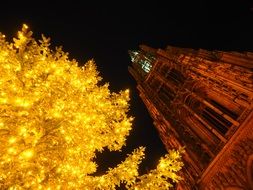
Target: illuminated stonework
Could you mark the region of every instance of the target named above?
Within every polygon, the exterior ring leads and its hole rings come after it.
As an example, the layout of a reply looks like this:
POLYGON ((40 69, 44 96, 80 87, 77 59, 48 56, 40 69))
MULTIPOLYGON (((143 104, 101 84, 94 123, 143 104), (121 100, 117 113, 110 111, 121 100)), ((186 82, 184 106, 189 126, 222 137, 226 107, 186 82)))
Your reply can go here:
POLYGON ((134 64, 139 65, 143 72, 144 71, 145 73, 149 73, 152 67, 152 62, 154 61, 154 57, 153 56, 149 54, 145 54, 144 56, 144 54, 137 51, 129 51, 129 52, 131 59, 131 60, 134 64))
POLYGON ((144 57, 150 54, 154 59, 151 63, 152 67, 149 73, 143 73, 141 66, 138 65, 138 61, 134 61, 129 69, 129 71, 136 80, 139 93, 149 112, 164 144, 168 150, 172 148, 186 147, 186 154, 184 155, 185 165, 182 175, 186 179, 176 187, 183 190, 202 189, 208 190, 219 189, 253 189, 252 175, 253 139, 253 113, 252 109, 253 101, 253 53, 247 52, 240 53, 236 52, 208 51, 202 49, 198 50, 168 46, 165 50, 161 49, 155 49, 141 44, 139 52, 139 57, 144 57))

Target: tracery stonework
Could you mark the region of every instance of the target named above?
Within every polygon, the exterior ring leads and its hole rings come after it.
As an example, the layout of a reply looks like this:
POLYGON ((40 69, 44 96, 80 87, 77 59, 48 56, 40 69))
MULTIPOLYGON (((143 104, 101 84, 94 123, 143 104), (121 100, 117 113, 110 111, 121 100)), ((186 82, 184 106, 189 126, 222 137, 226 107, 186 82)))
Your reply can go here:
POLYGON ((253 123, 252 119, 253 111, 250 116, 246 119, 244 124, 238 130, 235 135, 231 139, 231 141, 227 143, 223 150, 218 154, 216 160, 213 161, 213 166, 211 166, 203 173, 200 185, 200 189, 210 190, 213 189, 231 189, 232 187, 236 189, 253 189, 253 172, 252 168, 253 164, 253 136, 252 131, 253 123))
POLYGON ((229 52, 198 50, 168 46, 166 49, 155 49, 144 45, 140 45, 140 51, 129 51, 133 65, 128 69, 137 82, 137 89, 151 116, 165 146, 168 150, 173 148, 186 147, 186 152, 183 156, 185 163, 183 171, 181 172, 184 179, 176 188, 185 190, 200 189, 206 190, 217 189, 253 189, 253 110, 253 53, 249 52, 229 52))
POLYGON ((253 169, 252 171, 253 149, 253 140, 251 139, 245 139, 245 140, 240 142, 240 143, 235 145, 235 147, 231 153, 230 156, 231 156, 223 166, 221 165, 215 175, 205 184, 205 183, 201 184, 201 189, 209 190, 214 189, 228 189, 234 187, 232 188, 243 189, 253 189, 252 183, 253 169))

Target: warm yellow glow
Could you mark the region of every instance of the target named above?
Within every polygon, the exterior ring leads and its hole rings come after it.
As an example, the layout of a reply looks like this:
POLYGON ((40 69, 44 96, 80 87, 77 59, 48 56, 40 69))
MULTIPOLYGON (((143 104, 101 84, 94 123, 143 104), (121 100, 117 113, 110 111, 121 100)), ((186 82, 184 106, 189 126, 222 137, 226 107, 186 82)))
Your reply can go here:
POLYGON ((99 176, 90 175, 96 171, 97 165, 94 161, 96 151, 103 151, 104 147, 114 151, 121 150, 131 129, 133 118, 127 115, 129 107, 129 90, 122 91, 117 94, 109 91, 108 84, 99 85, 100 78, 93 60, 87 62, 83 67, 79 68, 76 60, 69 60, 67 55, 59 47, 55 51, 49 50, 49 39, 43 36, 39 43, 34 40, 28 26, 24 24, 22 30, 18 32, 18 36, 13 43, 6 42, 4 35, 0 35, 0 168, 0 189, 11 189, 15 190, 32 189, 52 190, 59 189, 84 189, 88 190, 101 189, 115 189, 118 184, 125 183, 128 189, 166 189, 171 185, 165 179, 170 178, 175 181, 180 178, 175 174, 182 167, 178 151, 173 151, 162 159, 160 165, 148 175, 138 177, 138 165, 144 157, 144 150, 143 146, 137 149, 115 168, 109 169, 106 174, 99 176))
POLYGON ((16 142, 17 138, 15 136, 11 136, 9 139, 9 143, 12 144, 16 142))
POLYGON ((28 150, 23 151, 20 156, 20 158, 25 159, 31 159, 34 155, 34 150, 30 149, 26 149, 28 150))
POLYGON ((23 24, 23 27, 26 29, 28 29, 28 26, 25 24, 23 24))
POLYGON ((17 150, 15 148, 11 147, 9 148, 8 149, 8 154, 17 154, 17 150))

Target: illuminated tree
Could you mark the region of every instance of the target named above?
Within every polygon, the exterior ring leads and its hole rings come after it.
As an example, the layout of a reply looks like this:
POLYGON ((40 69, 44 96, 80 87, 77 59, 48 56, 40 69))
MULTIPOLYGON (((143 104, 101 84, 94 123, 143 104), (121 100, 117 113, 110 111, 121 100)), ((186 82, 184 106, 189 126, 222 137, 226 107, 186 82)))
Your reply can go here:
POLYGON ((97 166, 94 160, 96 151, 102 151, 106 147, 112 151, 119 151, 123 146, 131 128, 132 118, 127 116, 129 96, 129 90, 122 91, 117 94, 108 91, 108 84, 101 85, 97 83, 102 80, 98 75, 94 61, 88 61, 81 69, 75 60, 68 60, 68 54, 58 48, 54 51, 49 49, 49 39, 44 37, 38 43, 31 37, 32 33, 27 26, 23 25, 22 31, 18 32, 18 38, 12 44, 6 41, 4 35, 0 34, 0 189, 53 189, 92 189, 114 189, 121 184, 125 185, 129 189, 167 189, 171 186, 171 182, 176 182, 181 178, 175 173, 181 169, 180 151, 172 151, 161 160, 156 169, 143 176, 138 177, 138 165, 144 157, 144 150, 143 146, 137 149, 115 168, 109 169, 106 174, 99 176, 94 176, 97 166))

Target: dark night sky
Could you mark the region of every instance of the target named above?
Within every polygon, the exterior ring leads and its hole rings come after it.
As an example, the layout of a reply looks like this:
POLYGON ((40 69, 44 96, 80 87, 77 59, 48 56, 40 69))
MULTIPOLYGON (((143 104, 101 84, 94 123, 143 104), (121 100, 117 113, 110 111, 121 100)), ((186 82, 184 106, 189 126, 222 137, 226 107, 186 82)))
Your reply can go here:
POLYGON ((223 50, 248 51, 253 51, 253 2, 245 0, 225 1, 221 5, 221 1, 185 1, 179 0, 173 3, 160 1, 143 2, 136 0, 136 2, 122 1, 118 1, 118 3, 103 3, 99 2, 89 3, 80 3, 83 1, 71 1, 71 3, 66 4, 60 1, 54 4, 44 1, 33 2, 33 4, 26 1, 22 1, 22 5, 15 2, 5 3, 1 3, 0 22, 0 32, 4 33, 10 39, 15 36, 17 31, 21 28, 22 23, 27 23, 38 40, 42 33, 51 38, 52 46, 58 46, 62 45, 64 50, 70 53, 70 58, 75 58, 82 64, 88 60, 94 58, 104 82, 109 82, 111 91, 118 92, 119 90, 129 88, 131 92, 131 108, 130 114, 135 117, 133 125, 133 129, 127 141, 127 146, 123 148, 123 152, 119 153, 111 152, 105 152, 96 159, 100 162, 99 172, 110 166, 110 167, 124 159, 125 156, 138 146, 146 146, 146 158, 141 166, 142 172, 152 168, 157 162, 159 157, 166 152, 152 123, 152 121, 138 95, 136 89, 136 83, 128 72, 127 67, 131 64, 130 59, 127 53, 128 49, 138 49, 138 44, 145 44, 155 48, 165 48, 167 44, 182 47, 223 50))

